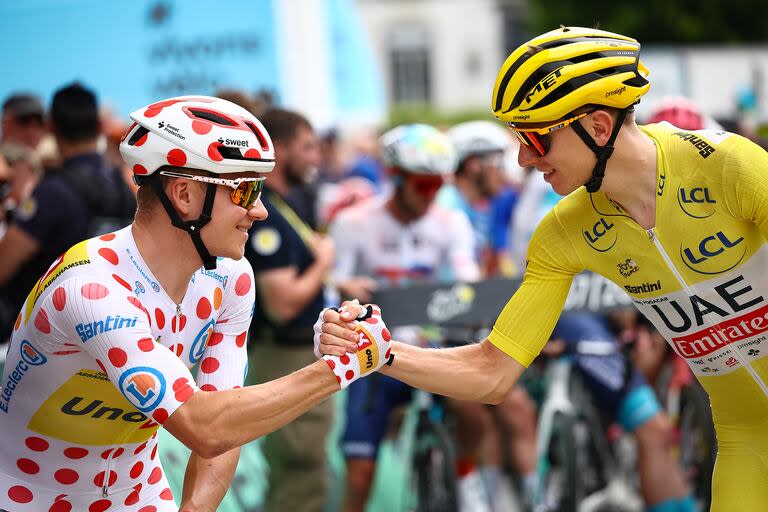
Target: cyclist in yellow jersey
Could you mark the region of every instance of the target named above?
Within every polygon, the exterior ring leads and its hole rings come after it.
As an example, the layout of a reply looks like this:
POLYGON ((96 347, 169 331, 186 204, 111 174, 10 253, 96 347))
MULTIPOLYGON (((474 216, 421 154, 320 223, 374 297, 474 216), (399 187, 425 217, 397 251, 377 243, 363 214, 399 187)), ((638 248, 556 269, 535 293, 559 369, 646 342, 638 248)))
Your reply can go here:
MULTIPOLYGON (((547 340, 562 309, 574 275, 586 269, 598 273, 620 285, 690 366, 710 395, 719 448, 713 483, 712 511, 768 509, 768 358, 768 272, 768 153, 743 137, 722 131, 685 131, 668 124, 636 126, 631 107, 649 90, 648 71, 639 59, 639 44, 634 39, 600 30, 563 27, 535 38, 512 52, 499 72, 492 98, 494 115, 508 123, 521 141, 520 166, 535 166, 558 194, 569 194, 541 221, 531 240, 524 282, 501 313, 488 339, 471 346, 437 351, 393 343, 394 364, 383 372, 429 391, 470 400, 500 401, 547 340)), ((672 465, 659 466, 655 478, 671 480, 672 465)), ((341 349, 328 336, 319 351, 332 353, 341 349)), ((669 502, 650 500, 654 510, 675 510, 669 502)))

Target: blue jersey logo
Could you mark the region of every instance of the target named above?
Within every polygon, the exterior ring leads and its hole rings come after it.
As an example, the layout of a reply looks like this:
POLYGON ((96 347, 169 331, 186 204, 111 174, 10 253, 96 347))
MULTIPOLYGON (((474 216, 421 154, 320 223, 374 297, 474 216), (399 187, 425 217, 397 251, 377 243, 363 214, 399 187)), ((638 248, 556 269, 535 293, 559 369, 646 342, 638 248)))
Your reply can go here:
POLYGON ((29 341, 25 339, 20 344, 20 351, 21 359, 25 362, 30 365, 37 366, 44 364, 48 359, 39 351, 35 347, 31 345, 29 341))
POLYGON ((190 348, 189 359, 190 363, 195 364, 199 361, 203 354, 209 340, 212 334, 215 323, 212 318, 208 323, 205 324, 195 338, 190 348))
POLYGON ((166 388, 166 382, 164 377, 161 372, 154 368, 148 367, 137 367, 126 371, 121 376, 119 380, 119 388, 128 401, 140 411, 146 413, 155 408, 162 400, 164 396, 166 388))

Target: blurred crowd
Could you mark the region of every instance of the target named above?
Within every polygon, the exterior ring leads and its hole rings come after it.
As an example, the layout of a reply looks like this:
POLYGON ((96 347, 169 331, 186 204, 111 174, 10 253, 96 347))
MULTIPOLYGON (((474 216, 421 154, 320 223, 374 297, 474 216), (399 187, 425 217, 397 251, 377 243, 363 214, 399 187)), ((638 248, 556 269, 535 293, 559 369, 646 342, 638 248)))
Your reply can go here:
MULTIPOLYGON (((246 252, 258 283, 257 304, 249 337, 250 383, 266 382, 312 363, 312 326, 320 310, 344 297, 368 301, 377 288, 406 286, 416 282, 518 276, 524 268, 528 240, 540 219, 560 200, 535 169, 519 167, 517 160, 518 142, 501 124, 490 119, 432 128, 444 134, 454 156, 451 165, 437 173, 413 171, 386 151, 409 151, 388 145, 380 127, 341 127, 316 130, 305 115, 273 105, 271 97, 224 89, 213 94, 249 109, 262 121, 275 143, 277 164, 267 181, 264 199, 270 217, 252 227, 246 252), (361 247, 350 242, 350 232, 366 243, 361 247)), ((135 210, 135 184, 117 149, 129 123, 99 103, 96 93, 84 84, 71 83, 57 90, 46 107, 42 98, 24 92, 4 99, 0 140, 0 334, 5 340, 29 291, 60 254, 78 241, 129 224, 135 210)), ((329 486, 324 442, 333 422, 331 404, 326 403, 267 438, 262 448, 270 466, 267 510, 323 510, 329 486)), ((755 132, 735 120, 714 120, 684 98, 668 98, 653 107, 645 122, 668 121, 684 130, 727 129, 757 139, 755 132)), ((475 460, 493 461, 499 454, 497 447, 464 441, 499 437, 483 407, 466 407, 453 412, 468 424, 458 430, 460 454, 485 454, 461 459, 460 476, 471 475, 475 460)), ((652 382, 667 345, 632 311, 618 322, 617 337, 636 340, 637 365, 652 382)), ((377 441, 359 437, 351 426, 344 435, 344 452, 349 464, 370 460, 385 432, 388 410, 372 422, 384 422, 377 441)), ((375 465, 365 462, 348 481, 347 510, 361 510, 369 493, 375 465)), ((504 428, 519 435, 531 435, 521 413, 507 414, 504 428)), ((531 409, 527 401, 512 397, 507 405, 517 411, 531 409)), ((519 468, 531 465, 513 444, 510 450, 519 468)), ((424 342, 423 330, 405 331, 399 337, 424 342)), ((346 424, 355 425, 356 402, 347 408, 346 424)), ((427 137, 411 126, 412 135, 386 133, 391 137, 427 137)))

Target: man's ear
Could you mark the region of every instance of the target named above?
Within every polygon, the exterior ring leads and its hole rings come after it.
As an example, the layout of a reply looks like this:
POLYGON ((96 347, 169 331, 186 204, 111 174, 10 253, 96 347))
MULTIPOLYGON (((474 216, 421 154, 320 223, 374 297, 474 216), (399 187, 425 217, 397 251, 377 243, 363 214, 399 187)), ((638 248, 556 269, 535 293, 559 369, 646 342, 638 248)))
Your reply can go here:
POLYGON ((196 183, 190 180, 178 178, 171 178, 166 185, 166 194, 169 199, 179 214, 182 219, 186 219, 192 215, 196 203, 195 198, 198 192, 199 187, 195 187, 196 183))
POLYGON ((588 116, 588 131, 595 141, 598 146, 604 146, 610 138, 615 122, 613 117, 607 110, 598 109, 588 116))

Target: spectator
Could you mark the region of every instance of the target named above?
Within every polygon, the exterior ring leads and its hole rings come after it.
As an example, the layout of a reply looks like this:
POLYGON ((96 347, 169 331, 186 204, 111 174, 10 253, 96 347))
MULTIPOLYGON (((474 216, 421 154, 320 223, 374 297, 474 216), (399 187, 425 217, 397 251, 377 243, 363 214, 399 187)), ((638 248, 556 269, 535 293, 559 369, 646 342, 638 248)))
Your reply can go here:
MULTIPOLYGON (((260 117, 275 145, 276 165, 266 184, 262 200, 268 212, 268 218, 252 228, 245 254, 253 267, 257 291, 255 308, 249 343, 250 383, 266 382, 297 370, 313 361, 313 325, 324 305, 324 280, 333 263, 334 253, 331 240, 314 232, 285 200, 291 189, 301 184, 318 162, 316 135, 310 123, 300 114, 280 109, 269 109, 260 117)), ((321 512, 325 506, 328 479, 324 441, 330 429, 332 417, 332 404, 325 401, 292 423, 268 435, 263 444, 263 452, 270 467, 266 506, 268 512, 296 511, 321 512)))
POLYGON ((689 131, 706 129, 707 130, 723 130, 722 126, 710 116, 706 115, 694 101, 682 96, 672 96, 663 98, 652 106, 647 122, 648 124, 666 121, 680 129, 689 131))
POLYGON ((2 136, 0 142, 14 141, 25 145, 35 150, 46 133, 44 118, 44 108, 39 98, 35 95, 23 93, 10 96, 3 104, 2 111, 2 136))
POLYGON ((42 173, 42 163, 36 152, 25 146, 18 143, 7 142, 0 145, 0 154, 7 164, 8 172, 0 177, 0 197, 3 207, 0 213, 0 219, 3 219, 6 225, 12 221, 16 209, 26 198, 30 196, 42 173))
POLYGON ((350 164, 347 176, 352 177, 361 177, 367 179, 373 183, 377 192, 381 192, 385 184, 387 174, 378 154, 377 137, 376 131, 371 129, 360 129, 352 141, 351 141, 355 154, 350 164))
POLYGON ((120 154, 119 147, 129 126, 116 112, 109 108, 101 110, 100 114, 101 124, 101 131, 104 148, 102 152, 108 163, 112 166, 121 170, 121 174, 123 179, 133 193, 136 194, 138 190, 138 185, 134 182, 132 169, 125 163, 120 154))
POLYGON ((261 116, 267 105, 260 97, 259 99, 240 90, 226 88, 218 90, 215 94, 215 96, 233 103, 240 106, 256 116, 261 116))
POLYGON ((55 92, 51 106, 50 121, 62 160, 60 168, 45 175, 30 197, 24 200, 18 209, 14 224, 10 225, 5 236, 0 242, 0 304, 6 315, 0 314, 0 339, 4 339, 9 333, 10 324, 36 280, 61 253, 82 239, 118 228, 129 223, 135 210, 135 199, 121 177, 119 169, 110 166, 97 150, 100 127, 96 96, 80 84, 70 84, 55 92))
POLYGON ((3 208, 0 209, 0 240, 3 237, 7 228, 7 220, 8 210, 6 206, 13 177, 12 171, 2 153, 0 153, 0 199, 2 202, 3 208))

